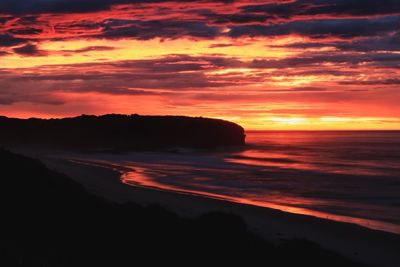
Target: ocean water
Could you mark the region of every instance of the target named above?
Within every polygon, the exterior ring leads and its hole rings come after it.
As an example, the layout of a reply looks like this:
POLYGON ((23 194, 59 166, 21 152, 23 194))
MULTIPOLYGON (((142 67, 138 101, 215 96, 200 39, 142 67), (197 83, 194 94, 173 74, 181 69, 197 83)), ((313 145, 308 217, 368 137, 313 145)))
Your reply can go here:
POLYGON ((400 131, 247 131, 246 148, 227 151, 211 152, 183 150, 176 153, 134 153, 117 157, 110 160, 113 164, 118 164, 130 170, 122 176, 122 181, 130 185, 152 187, 224 199, 231 201, 280 209, 284 211, 310 215, 340 221, 356 223, 370 228, 400 233, 400 131))

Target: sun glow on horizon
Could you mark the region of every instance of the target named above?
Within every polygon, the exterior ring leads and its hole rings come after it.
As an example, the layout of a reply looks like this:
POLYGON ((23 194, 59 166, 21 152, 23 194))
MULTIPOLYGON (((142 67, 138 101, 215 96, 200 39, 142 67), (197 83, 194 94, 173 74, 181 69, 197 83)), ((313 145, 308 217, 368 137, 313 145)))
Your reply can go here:
POLYGON ((241 124, 239 120, 234 120, 249 130, 400 130, 400 119, 396 118, 376 118, 354 117, 315 117, 311 118, 305 117, 272 117, 268 118, 256 120, 254 123, 244 120, 241 124))

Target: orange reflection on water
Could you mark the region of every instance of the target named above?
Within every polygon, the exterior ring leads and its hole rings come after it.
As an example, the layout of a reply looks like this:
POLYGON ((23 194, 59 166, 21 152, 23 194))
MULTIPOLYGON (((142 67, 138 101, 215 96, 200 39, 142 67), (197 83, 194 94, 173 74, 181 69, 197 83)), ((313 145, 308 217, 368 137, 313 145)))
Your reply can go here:
MULTIPOLYGON (((262 200, 262 201, 251 199, 245 196, 237 197, 213 193, 202 190, 194 190, 178 186, 165 184, 157 182, 153 177, 159 175, 164 175, 162 171, 157 170, 153 168, 148 168, 142 166, 128 166, 125 164, 118 164, 104 160, 89 161, 87 160, 74 159, 73 162, 87 165, 103 167, 118 171, 121 173, 121 181, 125 184, 132 186, 148 188, 182 194, 198 196, 221 200, 242 204, 255 206, 274 209, 289 213, 313 216, 314 217, 335 221, 356 224, 367 228, 400 234, 400 226, 395 224, 380 221, 333 214, 309 209, 278 204, 262 200)), ((314 200, 310 199, 295 198, 288 201, 283 196, 280 202, 289 203, 304 204, 312 205, 314 200)), ((202 188, 206 189, 207 185, 202 188)), ((316 205, 319 203, 313 203, 316 205)))
POLYGON ((306 170, 311 170, 316 168, 311 164, 305 163, 301 161, 301 157, 293 156, 286 155, 286 157, 279 157, 279 154, 269 153, 260 152, 255 150, 249 150, 241 153, 235 157, 225 159, 226 163, 227 162, 248 165, 259 166, 288 168, 306 170))
MULTIPOLYGON (((145 174, 146 170, 145 168, 134 167, 133 171, 126 172, 122 174, 121 179, 122 182, 129 185, 151 188, 179 193, 205 197, 243 204, 275 209, 290 213, 305 215, 341 222, 357 224, 371 229, 380 230, 400 234, 400 227, 399 225, 378 221, 366 219, 347 216, 331 214, 323 212, 297 207, 281 205, 269 202, 257 201, 246 198, 241 198, 217 194, 204 191, 194 190, 158 183, 145 174)), ((303 200, 303 204, 310 204, 310 199, 303 200)), ((296 198, 299 205, 302 199, 296 198)))

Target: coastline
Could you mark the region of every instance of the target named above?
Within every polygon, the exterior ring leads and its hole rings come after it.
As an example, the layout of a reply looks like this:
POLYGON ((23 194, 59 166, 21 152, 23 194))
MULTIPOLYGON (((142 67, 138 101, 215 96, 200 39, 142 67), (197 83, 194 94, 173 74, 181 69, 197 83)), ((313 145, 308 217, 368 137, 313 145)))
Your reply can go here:
POLYGON ((265 202, 257 201, 245 198, 235 197, 214 193, 184 188, 175 185, 169 185, 151 179, 146 173, 150 166, 144 168, 137 165, 133 165, 117 161, 118 162, 110 162, 101 160, 74 159, 70 161, 80 164, 91 166, 95 166, 107 168, 114 170, 120 173, 120 181, 131 186, 169 192, 183 195, 196 196, 235 203, 261 207, 270 209, 279 210, 287 213, 305 215, 328 220, 333 221, 355 224, 370 229, 392 233, 400 235, 400 226, 386 222, 379 221, 330 213, 297 207, 280 205, 269 202, 265 202))
POLYGON ((113 201, 122 203, 127 202, 133 202, 144 205, 156 204, 162 206, 183 216, 194 217, 208 212, 219 211, 239 215, 245 220, 251 230, 264 238, 274 242, 287 239, 306 239, 317 243, 323 247, 362 263, 371 264, 375 266, 393 267, 398 266, 400 259, 398 252, 400 245, 400 235, 369 229, 353 224, 322 219, 306 215, 294 214, 268 208, 245 204, 235 203, 220 199, 216 199, 200 196, 140 187, 129 186, 120 182, 121 170, 99 166, 90 166, 67 160, 60 157, 39 157, 51 169, 64 173, 84 186, 90 191, 100 196, 113 201))

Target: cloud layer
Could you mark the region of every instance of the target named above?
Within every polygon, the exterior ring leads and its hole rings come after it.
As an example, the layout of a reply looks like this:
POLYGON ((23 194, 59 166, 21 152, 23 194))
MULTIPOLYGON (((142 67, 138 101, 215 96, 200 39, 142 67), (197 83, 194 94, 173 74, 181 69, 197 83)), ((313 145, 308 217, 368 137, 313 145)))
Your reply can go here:
POLYGON ((391 127, 400 127, 396 119, 400 117, 396 104, 400 99, 399 87, 400 50, 400 2, 396 0, 340 0, 222 1, 101 0, 97 1, 83 0, 5 0, 0 2, 0 112, 18 115, 22 109, 27 114, 60 116, 66 114, 134 110, 133 106, 155 113, 183 113, 187 115, 201 114, 249 122, 256 124, 265 117, 280 117, 289 118, 293 116, 314 117, 322 116, 380 118, 376 121, 392 121, 391 127), (85 107, 83 99, 93 101, 85 107))

